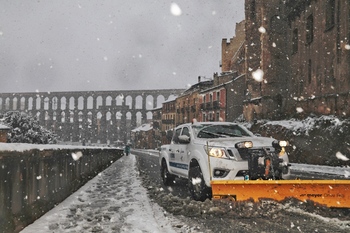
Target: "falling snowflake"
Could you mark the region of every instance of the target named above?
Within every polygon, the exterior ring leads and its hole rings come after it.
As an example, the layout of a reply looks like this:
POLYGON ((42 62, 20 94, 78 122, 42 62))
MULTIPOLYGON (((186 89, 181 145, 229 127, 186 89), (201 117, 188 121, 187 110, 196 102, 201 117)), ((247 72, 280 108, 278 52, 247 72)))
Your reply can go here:
POLYGON ((339 160, 347 161, 350 159, 348 158, 340 152, 338 152, 337 151, 336 156, 339 160))
POLYGON ((260 33, 266 33, 266 29, 262 26, 260 27, 258 28, 260 29, 258 29, 260 33))
POLYGON ((260 69, 255 70, 257 71, 252 72, 252 75, 255 81, 260 82, 264 81, 263 80, 264 72, 260 69))
POLYGON ((79 151, 75 153, 73 151, 72 154, 71 153, 73 159, 76 161, 80 159, 80 157, 84 156, 83 155, 82 152, 79 151))
POLYGON ((304 111, 303 108, 299 107, 297 107, 296 110, 298 113, 302 113, 304 111))
POLYGON ((193 178, 192 180, 192 184, 195 185, 201 183, 201 178, 193 178))
POLYGON ((173 3, 171 3, 170 9, 171 13, 175 16, 180 16, 182 14, 182 10, 181 9, 178 5, 179 4, 173 3))

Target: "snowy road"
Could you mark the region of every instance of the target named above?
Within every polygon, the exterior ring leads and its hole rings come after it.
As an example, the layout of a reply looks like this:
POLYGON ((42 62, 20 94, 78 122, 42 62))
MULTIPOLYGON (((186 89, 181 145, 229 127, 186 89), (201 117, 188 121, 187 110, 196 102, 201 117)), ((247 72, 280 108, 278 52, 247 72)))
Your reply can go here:
POLYGON ((158 205, 154 203, 147 197, 147 193, 144 187, 142 187, 138 172, 135 165, 135 156, 132 155, 123 157, 117 161, 60 204, 32 224, 21 231, 22 233, 73 232, 155 232, 188 232, 189 227, 170 215, 164 212, 158 205))
MULTIPOLYGON (((350 220, 348 211, 312 208, 303 203, 292 203, 278 204, 264 203, 252 205, 248 203, 234 207, 230 203, 209 201, 204 203, 191 201, 187 198, 169 195, 160 190, 159 181, 150 176, 152 170, 143 169, 141 177, 136 165, 136 159, 134 155, 121 158, 52 210, 39 219, 33 224, 25 228, 21 233, 33 233, 50 232, 54 233, 67 232, 167 232, 250 232, 311 232, 349 232, 350 220), (148 197, 147 192, 152 193, 152 202, 148 197), (145 181, 148 191, 143 187, 145 181), (180 214, 174 217, 171 213, 175 213, 180 214), (240 211, 231 211, 239 208, 240 211), (163 210, 167 209, 170 213, 163 210)), ((156 153, 149 152, 139 157, 147 161, 152 160, 151 167, 157 162, 156 153), (148 158, 147 154, 152 155, 148 158)), ((310 165, 301 165, 293 164, 295 169, 304 171, 310 169, 310 165)), ((311 166, 313 172, 320 172, 327 173, 325 167, 311 166)), ((340 175, 347 176, 349 168, 344 168, 340 175)))

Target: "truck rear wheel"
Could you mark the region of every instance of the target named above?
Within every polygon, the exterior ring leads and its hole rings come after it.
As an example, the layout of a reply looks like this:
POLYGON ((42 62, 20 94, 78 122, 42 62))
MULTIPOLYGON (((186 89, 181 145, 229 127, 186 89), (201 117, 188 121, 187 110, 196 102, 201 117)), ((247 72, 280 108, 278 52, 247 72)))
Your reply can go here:
POLYGON ((193 199, 197 201, 203 201, 207 199, 207 198, 211 198, 211 191, 210 187, 206 186, 203 176, 203 175, 199 166, 190 167, 188 179, 188 184, 189 190, 193 199))
POLYGON ((164 185, 168 186, 172 184, 173 184, 174 180, 175 180, 175 176, 171 175, 168 170, 166 162, 163 159, 161 167, 161 175, 163 182, 164 185))

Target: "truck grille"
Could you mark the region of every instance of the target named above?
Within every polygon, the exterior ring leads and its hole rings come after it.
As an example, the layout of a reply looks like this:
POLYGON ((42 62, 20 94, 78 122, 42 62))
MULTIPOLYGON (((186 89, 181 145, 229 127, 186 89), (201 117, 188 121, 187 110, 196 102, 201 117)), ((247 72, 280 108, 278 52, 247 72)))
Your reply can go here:
MULTIPOLYGON (((260 157, 261 157, 265 155, 265 153, 263 149, 261 148, 259 149, 238 149, 238 151, 240 155, 242 160, 248 160, 250 156, 255 155, 253 156, 260 157)), ((266 152, 270 152, 271 150, 271 148, 264 148, 268 151, 266 152)))

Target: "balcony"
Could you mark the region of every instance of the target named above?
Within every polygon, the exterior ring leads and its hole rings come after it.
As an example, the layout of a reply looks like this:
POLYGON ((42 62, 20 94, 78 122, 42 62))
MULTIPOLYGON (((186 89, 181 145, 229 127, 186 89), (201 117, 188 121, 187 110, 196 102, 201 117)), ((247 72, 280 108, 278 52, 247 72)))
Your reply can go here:
POLYGON ((220 109, 220 102, 218 101, 213 101, 213 109, 216 110, 220 109))
POLYGON ((176 124, 175 123, 174 119, 165 119, 167 120, 162 120, 162 124, 172 125, 176 124))
POLYGON ((207 102, 206 105, 206 110, 212 110, 213 108, 213 103, 211 102, 207 102))

